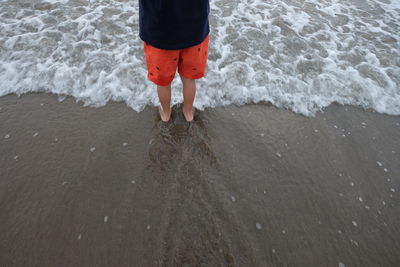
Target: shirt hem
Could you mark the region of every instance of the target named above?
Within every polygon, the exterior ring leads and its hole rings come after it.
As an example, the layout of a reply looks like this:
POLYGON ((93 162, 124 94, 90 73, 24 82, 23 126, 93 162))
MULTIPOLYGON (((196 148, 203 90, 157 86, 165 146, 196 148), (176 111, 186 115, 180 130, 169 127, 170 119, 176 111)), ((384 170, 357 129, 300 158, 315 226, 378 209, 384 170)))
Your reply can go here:
POLYGON ((159 44, 151 41, 150 39, 145 37, 141 32, 139 35, 140 39, 145 42, 146 42, 152 46, 158 48, 158 49, 173 50, 178 50, 188 48, 199 44, 203 41, 204 41, 207 36, 209 35, 210 31, 208 30, 205 36, 201 36, 203 37, 199 39, 194 41, 189 41, 184 43, 178 44, 180 45, 175 44, 167 45, 163 44, 159 44))

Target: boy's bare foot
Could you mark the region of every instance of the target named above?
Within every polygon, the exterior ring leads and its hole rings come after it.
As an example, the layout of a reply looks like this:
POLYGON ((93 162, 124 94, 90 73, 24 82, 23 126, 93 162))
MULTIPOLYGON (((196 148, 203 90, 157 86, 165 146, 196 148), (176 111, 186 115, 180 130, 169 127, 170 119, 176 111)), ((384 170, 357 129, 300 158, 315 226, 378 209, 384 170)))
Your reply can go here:
POLYGON ((159 106, 158 107, 160 115, 162 121, 167 122, 171 119, 170 118, 172 110, 170 107, 168 112, 166 112, 164 111, 161 105, 159 106))
POLYGON ((193 121, 194 117, 195 108, 193 106, 192 109, 189 111, 187 111, 187 110, 183 108, 183 113, 185 118, 187 122, 189 122, 193 121))

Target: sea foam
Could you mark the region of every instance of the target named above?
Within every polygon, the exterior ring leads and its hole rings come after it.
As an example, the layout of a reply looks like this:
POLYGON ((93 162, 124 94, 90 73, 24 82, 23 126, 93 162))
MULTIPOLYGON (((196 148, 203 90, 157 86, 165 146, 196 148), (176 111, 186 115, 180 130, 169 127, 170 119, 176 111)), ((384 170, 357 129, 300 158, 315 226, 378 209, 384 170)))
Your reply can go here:
MULTIPOLYGON (((373 109, 381 113, 400 115, 400 1, 391 0, 346 1, 338 0, 312 1, 290 0, 242 0, 238 1, 222 0, 212 0, 211 5, 210 21, 211 27, 210 50, 206 77, 199 80, 195 104, 198 109, 233 104, 238 105, 268 101, 275 105, 309 116, 334 102, 355 105, 373 109)), ((19 95, 30 92, 50 92, 56 94, 72 96, 86 104, 97 107, 105 105, 110 100, 125 101, 128 106, 137 111, 143 110, 146 105, 159 105, 155 86, 147 80, 143 52, 143 43, 138 36, 138 0, 114 0, 78 1, 72 0, 22 1, 0 0, 0 97, 12 93, 19 95)), ((177 75, 173 83, 172 104, 182 102, 181 84, 177 75)))

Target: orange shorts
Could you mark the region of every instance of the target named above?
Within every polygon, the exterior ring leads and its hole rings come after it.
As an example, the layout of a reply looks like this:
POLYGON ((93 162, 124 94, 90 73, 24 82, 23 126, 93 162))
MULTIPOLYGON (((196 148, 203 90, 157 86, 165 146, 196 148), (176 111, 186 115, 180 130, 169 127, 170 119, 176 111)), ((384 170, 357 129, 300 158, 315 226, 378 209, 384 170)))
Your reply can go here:
POLYGON ((205 76, 206 67, 208 52, 209 34, 200 44, 188 48, 176 50, 170 50, 160 49, 150 45, 146 42, 144 42, 144 51, 148 73, 147 77, 151 81, 160 86, 168 86, 173 80, 178 67, 178 73, 183 76, 190 79, 198 79, 205 76))

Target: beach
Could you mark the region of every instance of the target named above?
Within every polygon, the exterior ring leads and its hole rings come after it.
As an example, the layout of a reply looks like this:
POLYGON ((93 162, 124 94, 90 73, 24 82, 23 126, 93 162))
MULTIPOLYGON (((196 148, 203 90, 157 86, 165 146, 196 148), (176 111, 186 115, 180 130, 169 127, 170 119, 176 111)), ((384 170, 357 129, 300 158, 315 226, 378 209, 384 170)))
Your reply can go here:
POLYGON ((85 106, 68 95, 61 103, 55 94, 32 93, 19 96, 12 94, 0 97, 0 266, 277 266, 398 266, 400 259, 400 195, 400 117, 382 114, 355 106, 332 104, 311 118, 265 103, 197 109, 193 124, 185 121, 179 105, 174 105, 171 121, 167 124, 161 121, 156 107, 148 105, 142 112, 134 111, 123 102, 112 101, 101 107, 85 106))
POLYGON ((68 267, 233 266, 238 267, 279 266, 400 267, 400 195, 400 2, 395 0, 325 0, 268 0, 210 1, 210 42, 206 75, 196 83, 195 114, 193 123, 186 122, 181 110, 183 100, 181 83, 177 73, 172 84, 172 117, 169 123, 162 122, 158 113, 159 100, 156 87, 148 80, 143 48, 145 43, 139 37, 139 0, 57 0, 23 1, 0 0, 0 267, 68 267))

